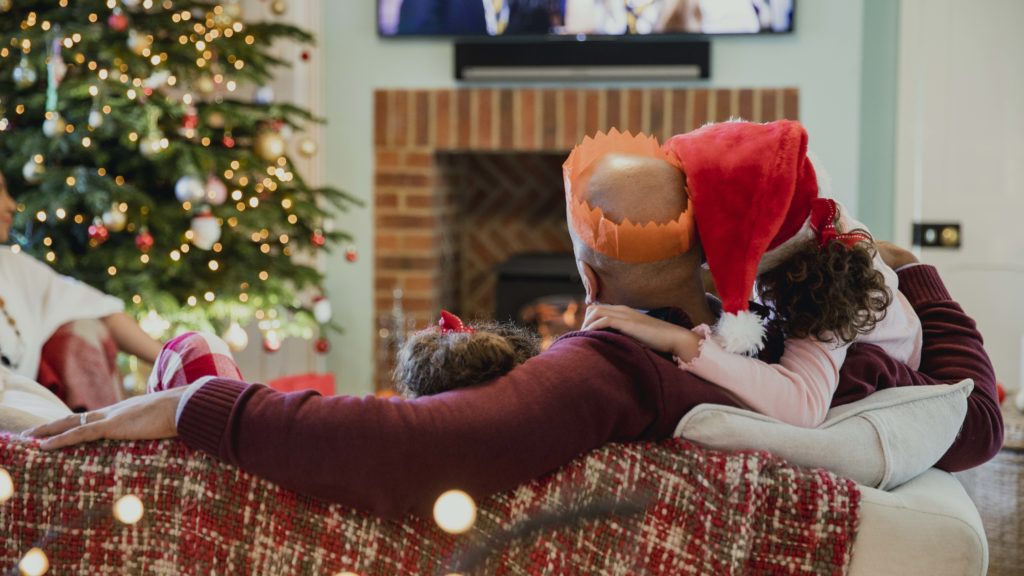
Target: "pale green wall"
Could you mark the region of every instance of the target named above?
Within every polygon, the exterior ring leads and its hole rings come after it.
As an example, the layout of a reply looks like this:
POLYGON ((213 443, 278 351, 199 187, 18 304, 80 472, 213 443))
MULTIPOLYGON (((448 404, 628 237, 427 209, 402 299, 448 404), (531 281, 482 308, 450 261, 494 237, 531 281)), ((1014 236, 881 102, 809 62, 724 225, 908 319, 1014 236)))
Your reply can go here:
POLYGON ((862 77, 860 152, 860 193, 859 216, 878 239, 894 239, 894 208, 896 127, 899 21, 899 0, 864 0, 864 41, 862 77))
MULTIPOLYGON (((446 41, 384 41, 376 38, 373 0, 346 1, 324 0, 324 31, 320 40, 326 73, 325 99, 328 124, 324 151, 327 182, 344 188, 367 202, 367 208, 338 217, 337 226, 354 233, 360 257, 354 266, 345 262, 342 254, 335 254, 329 264, 328 288, 337 319, 346 329, 345 334, 336 339, 327 365, 337 376, 339 393, 369 393, 372 388, 373 289, 372 268, 373 92, 374 88, 452 87, 452 46, 446 41)), ((766 38, 724 38, 716 40, 712 49, 712 87, 794 86, 800 89, 801 116, 811 135, 811 146, 830 175, 834 194, 856 211, 861 147, 859 143, 863 88, 861 82, 865 0, 798 0, 796 30, 794 35, 766 38)))

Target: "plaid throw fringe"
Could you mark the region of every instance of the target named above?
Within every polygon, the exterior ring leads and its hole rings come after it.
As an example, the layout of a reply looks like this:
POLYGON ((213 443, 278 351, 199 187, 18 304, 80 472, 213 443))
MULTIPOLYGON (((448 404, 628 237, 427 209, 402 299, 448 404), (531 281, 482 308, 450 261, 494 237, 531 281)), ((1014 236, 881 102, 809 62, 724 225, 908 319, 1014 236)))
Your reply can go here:
POLYGON ((855 483, 821 470, 796 469, 766 452, 725 453, 703 449, 678 439, 661 442, 609 445, 578 459, 551 474, 481 502, 476 525, 467 535, 453 536, 440 531, 431 520, 412 516, 401 522, 386 521, 352 509, 299 495, 191 450, 178 441, 99 443, 53 453, 40 452, 33 443, 0 435, 0 464, 10 472, 15 482, 15 497, 0 506, 0 574, 11 570, 26 551, 50 533, 45 549, 54 574, 332 574, 348 570, 362 575, 445 574, 454 570, 475 574, 845 574, 855 534, 860 495, 855 483), (104 511, 122 495, 137 494, 146 505, 146 516, 135 526, 118 525, 104 511))

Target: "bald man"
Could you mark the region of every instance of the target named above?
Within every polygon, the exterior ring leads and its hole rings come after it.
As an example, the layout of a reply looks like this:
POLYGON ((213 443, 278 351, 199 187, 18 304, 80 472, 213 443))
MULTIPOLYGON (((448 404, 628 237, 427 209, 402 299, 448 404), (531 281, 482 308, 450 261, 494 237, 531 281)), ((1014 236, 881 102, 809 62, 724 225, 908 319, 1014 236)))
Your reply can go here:
MULTIPOLYGON (((181 438, 188 445, 298 492, 397 518, 409 512, 428 514, 437 495, 456 485, 478 498, 509 489, 555 469, 606 443, 665 439, 671 436, 680 418, 699 403, 738 404, 726 391, 678 368, 673 361, 612 330, 567 333, 543 353, 489 383, 413 400, 320 396, 314 392, 283 394, 261 385, 219 378, 134 399, 91 414, 83 427, 76 416, 31 431, 50 449, 101 438, 120 439, 181 438)), ((991 391, 992 406, 985 405, 978 417, 983 420, 992 408, 998 413, 993 372, 971 321, 951 299, 932 267, 920 265, 901 271, 900 285, 921 317, 926 336, 922 357, 922 373, 914 372, 872 345, 853 345, 846 361, 834 403, 847 403, 886 386, 929 384, 973 378, 976 386, 991 391)), ((647 309, 684 326, 715 320, 717 304, 704 295, 699 273, 700 249, 696 247, 668 259, 637 264, 595 253, 574 234, 574 246, 589 300, 647 309)), ((620 155, 607 158, 596 170, 585 198, 617 225, 626 218, 667 223, 683 210, 681 173, 671 165, 644 157, 620 155)), ((938 466, 958 471, 988 460, 999 448, 1001 428, 981 421, 960 437, 938 466)), ((892 250, 890 258, 910 260, 909 252, 892 250)))

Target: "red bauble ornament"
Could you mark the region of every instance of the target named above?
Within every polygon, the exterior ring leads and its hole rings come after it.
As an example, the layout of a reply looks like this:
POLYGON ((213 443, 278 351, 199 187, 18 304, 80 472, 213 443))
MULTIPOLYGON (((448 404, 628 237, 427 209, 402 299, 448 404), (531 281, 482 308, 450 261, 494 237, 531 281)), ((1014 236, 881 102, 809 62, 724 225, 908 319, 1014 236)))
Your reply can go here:
POLYGON ((226 133, 222 140, 224 147, 231 149, 235 147, 236 141, 230 133, 226 133))
POLYGON ((198 127, 200 119, 199 118, 198 112, 195 107, 190 106, 186 111, 182 119, 182 128, 195 130, 198 127))
POLYGON ((97 245, 104 243, 109 239, 109 230, 102 222, 97 221, 88 227, 88 235, 91 242, 97 245))
POLYGON ((997 382, 996 384, 998 403, 1001 405, 1004 400, 1006 396, 1006 392, 1001 382, 997 382))
POLYGON ((314 246, 319 248, 324 246, 326 242, 326 237, 318 230, 313 233, 311 237, 311 242, 314 246))
POLYGON ((346 252, 345 256, 347 261, 351 263, 356 262, 357 258, 357 252, 355 248, 349 248, 346 252))
POLYGON ((302 61, 309 61, 311 56, 309 51, 302 51, 300 55, 302 61))
POLYGON ((110 28, 117 32, 123 32, 128 29, 129 21, 127 16, 120 12, 113 12, 108 18, 107 23, 110 28))
POLYGON ((327 353, 330 349, 330 344, 327 338, 321 336, 315 343, 315 348, 316 352, 323 354, 327 353))
POLYGON ((143 253, 148 253, 153 246, 155 241, 153 237, 146 228, 143 228, 135 238, 135 243, 139 251, 143 253))
POLYGON ((266 352, 270 353, 274 353, 280 350, 282 343, 279 337, 274 333, 268 333, 264 336, 263 343, 263 347, 266 352))

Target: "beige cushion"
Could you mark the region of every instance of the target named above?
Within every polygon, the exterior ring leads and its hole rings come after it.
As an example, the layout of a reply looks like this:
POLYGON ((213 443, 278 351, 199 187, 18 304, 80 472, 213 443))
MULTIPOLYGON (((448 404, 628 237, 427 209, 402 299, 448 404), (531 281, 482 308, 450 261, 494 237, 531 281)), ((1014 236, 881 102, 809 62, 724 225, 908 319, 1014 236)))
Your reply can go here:
POLYGON ((0 432, 17 433, 71 414, 70 409, 51 392, 43 386, 28 378, 13 373, 0 366, 0 432))
POLYGON ((720 450, 752 449, 769 451, 799 466, 823 468, 867 486, 888 490, 908 481, 934 465, 956 438, 966 414, 968 396, 974 384, 968 379, 954 385, 914 386, 888 389, 877 392, 860 401, 832 409, 820 427, 812 429, 796 427, 748 410, 726 406, 707 404, 698 406, 681 419, 674 433, 691 441, 720 450))
POLYGON ((986 574, 989 559, 987 542, 979 513, 958 480, 950 474, 936 469, 931 469, 890 492, 863 487, 857 536, 853 548, 849 574, 855 576, 899 575, 904 576, 962 576, 986 574))

